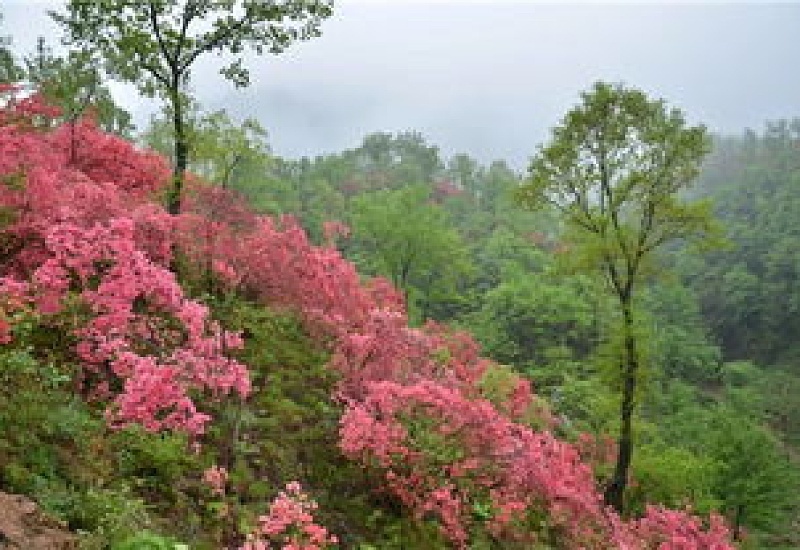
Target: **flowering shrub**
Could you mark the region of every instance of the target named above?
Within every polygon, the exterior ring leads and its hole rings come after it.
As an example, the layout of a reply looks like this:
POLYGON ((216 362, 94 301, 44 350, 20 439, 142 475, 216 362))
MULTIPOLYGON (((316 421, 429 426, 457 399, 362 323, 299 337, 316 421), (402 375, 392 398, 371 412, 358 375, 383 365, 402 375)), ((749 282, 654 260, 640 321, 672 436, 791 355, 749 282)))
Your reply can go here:
POLYGON ((389 382, 371 384, 366 400, 349 407, 342 420, 341 447, 345 454, 383 472, 389 490, 420 517, 431 515, 439 518, 444 534, 459 548, 467 548, 471 532, 484 529, 500 539, 518 540, 557 539, 571 548, 589 544, 605 524, 604 512, 589 468, 579 461, 576 449, 545 432, 537 433, 504 417, 487 400, 468 400, 457 390, 426 381, 409 387, 389 382), (546 529, 539 534, 528 520, 530 511, 549 511, 546 529))
POLYGON ((730 543, 730 532, 720 515, 712 514, 707 528, 700 519, 684 511, 666 509, 660 506, 648 506, 643 517, 626 523, 615 521, 614 543, 622 550, 733 550, 734 546, 730 543))
POLYGON ((328 533, 327 529, 314 522, 313 513, 318 506, 301 488, 299 483, 291 482, 286 485, 285 491, 281 492, 271 503, 267 514, 259 518, 259 527, 247 537, 247 542, 238 550, 269 550, 273 549, 290 550, 322 550, 335 547, 338 542, 336 537, 328 533))
POLYGON ((223 331, 216 323, 210 322, 208 309, 199 303, 186 299, 172 272, 155 264, 136 246, 134 221, 127 218, 115 218, 104 224, 97 224, 88 229, 69 224, 55 224, 45 235, 45 248, 50 257, 33 273, 34 295, 39 303, 39 311, 46 314, 59 313, 60 301, 67 292, 77 293, 90 311, 90 319, 75 331, 78 341, 76 351, 84 366, 83 376, 95 385, 95 394, 102 398, 110 377, 124 381, 124 390, 115 399, 109 417, 113 424, 121 426, 132 422, 141 423, 147 430, 180 429, 197 434, 201 433, 209 417, 197 411, 189 391, 208 389, 219 394, 226 394, 233 390, 245 397, 249 392, 248 374, 244 366, 226 357, 224 352, 242 345, 239 336, 223 331))
MULTIPOLYGON (((162 158, 136 151, 129 143, 101 132, 89 123, 80 123, 81 155, 70 165, 64 129, 34 129, 23 121, 50 114, 45 108, 36 109, 36 97, 9 103, 6 109, 15 113, 0 130, 0 166, 7 181, 0 189, 0 205, 15 214, 1 231, 7 259, 0 267, 6 302, 28 302, 46 319, 60 313, 67 302, 81 304, 80 311, 71 312, 77 342, 74 351, 82 367, 77 377, 91 397, 111 400, 107 418, 114 427, 138 422, 151 431, 184 430, 192 434, 202 433, 210 417, 197 410, 192 394, 207 391, 217 397, 234 391, 245 397, 250 392, 247 368, 227 357, 227 351, 241 346, 241 339, 210 320, 208 308, 186 297, 168 266, 174 225, 164 210, 148 202, 170 173, 162 158)), ((9 341, 8 327, 1 327, 0 339, 9 341)))

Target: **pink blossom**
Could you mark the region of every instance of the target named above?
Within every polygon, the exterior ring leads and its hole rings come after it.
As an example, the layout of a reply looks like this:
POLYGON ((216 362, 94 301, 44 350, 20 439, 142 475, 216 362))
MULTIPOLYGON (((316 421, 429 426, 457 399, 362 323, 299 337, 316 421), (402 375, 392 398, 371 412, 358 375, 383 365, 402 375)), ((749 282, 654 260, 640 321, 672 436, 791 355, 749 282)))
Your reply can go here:
POLYGON ((224 496, 225 492, 225 488, 228 478, 228 473, 225 468, 214 465, 203 472, 203 481, 208 485, 211 490, 212 494, 219 496, 224 496))
POLYGON ((246 542, 239 550, 256 550, 273 548, 272 544, 283 550, 322 550, 335 546, 338 542, 337 538, 329 533, 326 528, 315 523, 313 513, 317 507, 316 503, 305 494, 298 482, 289 482, 286 487, 271 503, 267 515, 259 517, 259 527, 249 535, 246 542))

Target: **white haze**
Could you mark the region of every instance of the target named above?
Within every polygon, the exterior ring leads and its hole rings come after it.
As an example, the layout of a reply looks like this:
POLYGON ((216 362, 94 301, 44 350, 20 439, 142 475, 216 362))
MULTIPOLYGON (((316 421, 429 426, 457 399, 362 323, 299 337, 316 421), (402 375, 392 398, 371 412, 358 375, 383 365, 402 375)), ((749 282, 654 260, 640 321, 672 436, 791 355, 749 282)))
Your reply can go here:
MULTIPOLYGON (((692 122, 703 122, 716 132, 737 133, 746 127, 760 129, 766 120, 800 115, 800 73, 796 69, 800 53, 800 4, 640 3, 443 2, 399 1, 389 2, 337 2, 335 16, 323 24, 323 37, 293 47, 282 55, 251 59, 253 82, 250 88, 236 91, 216 74, 219 60, 213 56, 199 65, 194 78, 194 92, 207 109, 226 108, 237 116, 255 116, 269 129, 274 151, 285 156, 315 155, 357 146, 364 134, 375 131, 418 130, 447 154, 464 151, 484 161, 503 157, 519 168, 562 115, 594 80, 621 81, 641 88, 684 110, 692 122)), ((38 34, 45 33, 54 44, 60 31, 46 19, 45 11, 61 3, 6 0, 1 4, 5 18, 0 34, 11 34, 18 49, 30 51, 38 34)), ((143 126, 158 104, 138 98, 131 87, 115 86, 115 94, 143 126)))

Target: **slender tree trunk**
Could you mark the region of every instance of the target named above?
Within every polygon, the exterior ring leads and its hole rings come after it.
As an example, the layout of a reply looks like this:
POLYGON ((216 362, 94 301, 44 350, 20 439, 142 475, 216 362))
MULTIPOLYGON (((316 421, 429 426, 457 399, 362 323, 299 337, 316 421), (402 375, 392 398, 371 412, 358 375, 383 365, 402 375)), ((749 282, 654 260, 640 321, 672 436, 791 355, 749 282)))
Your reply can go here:
POLYGON ((744 513, 744 505, 739 504, 741 505, 737 505, 733 525, 733 541, 740 541, 742 537, 742 524, 744 513))
POLYGON ((188 146, 185 127, 185 123, 183 117, 183 107, 180 95, 179 83, 175 82, 174 87, 171 91, 171 99, 173 110, 174 147, 175 161, 173 173, 173 181, 168 200, 168 210, 170 214, 176 215, 180 213, 181 209, 181 197, 183 184, 188 161, 188 146))
POLYGON ((70 133, 70 154, 68 163, 71 167, 77 164, 77 148, 76 125, 76 119, 72 116, 69 121, 70 133))
MULTIPOLYGON (((173 170, 172 185, 167 198, 167 211, 172 215, 178 215, 181 211, 181 204, 182 191, 188 160, 188 145, 183 114, 183 105, 180 90, 179 76, 175 75, 172 82, 170 97, 173 109, 174 151, 175 158, 173 170)), ((173 240, 172 247, 172 257, 170 263, 170 270, 178 276, 181 270, 181 257, 177 242, 173 240)))
POLYGON ((206 229, 206 247, 205 270, 204 276, 207 292, 210 296, 214 294, 213 257, 214 259, 214 238, 211 225, 211 221, 207 221, 205 229, 206 229))
POLYGON ((223 189, 228 189, 230 185, 230 181, 234 170, 242 159, 242 155, 236 155, 232 162, 226 166, 222 176, 221 185, 223 189))
POLYGON ((612 479, 606 489, 604 497, 605 503, 621 513, 624 511, 624 494, 628 479, 628 473, 633 453, 632 420, 635 402, 636 376, 639 367, 634 332, 634 321, 631 300, 630 296, 621 296, 621 302, 623 314, 624 352, 622 362, 623 383, 620 416, 621 423, 617 459, 612 479))

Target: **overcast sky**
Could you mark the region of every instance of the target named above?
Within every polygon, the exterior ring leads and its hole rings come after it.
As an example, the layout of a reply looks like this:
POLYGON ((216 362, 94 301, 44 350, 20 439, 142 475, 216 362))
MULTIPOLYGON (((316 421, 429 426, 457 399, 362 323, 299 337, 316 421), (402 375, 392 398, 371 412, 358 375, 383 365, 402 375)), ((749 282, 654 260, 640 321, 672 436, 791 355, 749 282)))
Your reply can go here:
MULTIPOLYGON (((626 82, 683 109, 692 121, 703 122, 716 132, 738 133, 746 127, 761 129, 766 120, 800 115, 800 4, 663 2, 576 3, 441 1, 344 1, 336 2, 336 15, 324 24, 321 38, 293 47, 282 55, 252 59, 253 83, 249 89, 236 91, 218 76, 214 57, 197 68, 194 85, 197 97, 208 109, 226 108, 237 116, 256 116, 269 131, 273 150, 285 156, 313 155, 355 147, 367 132, 419 130, 446 155, 464 151, 484 161, 502 157, 520 169, 554 123, 577 101, 578 93, 599 79, 626 82)), ((4 20, 0 34, 10 34, 20 51, 31 47, 40 33, 58 36, 58 30, 46 19, 45 10, 61 2, 2 0, 4 20)), ((118 97, 142 125, 157 104, 138 99, 134 91, 117 87, 118 97)))

